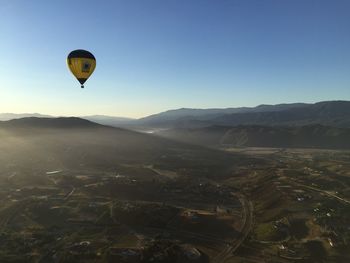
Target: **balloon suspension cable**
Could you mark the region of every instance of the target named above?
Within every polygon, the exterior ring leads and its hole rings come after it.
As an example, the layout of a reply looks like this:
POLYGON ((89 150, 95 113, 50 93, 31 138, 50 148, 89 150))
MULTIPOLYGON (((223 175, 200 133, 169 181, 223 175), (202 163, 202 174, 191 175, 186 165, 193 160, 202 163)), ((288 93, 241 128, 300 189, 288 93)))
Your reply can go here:
POLYGON ((84 88, 84 85, 81 85, 81 88, 84 88))

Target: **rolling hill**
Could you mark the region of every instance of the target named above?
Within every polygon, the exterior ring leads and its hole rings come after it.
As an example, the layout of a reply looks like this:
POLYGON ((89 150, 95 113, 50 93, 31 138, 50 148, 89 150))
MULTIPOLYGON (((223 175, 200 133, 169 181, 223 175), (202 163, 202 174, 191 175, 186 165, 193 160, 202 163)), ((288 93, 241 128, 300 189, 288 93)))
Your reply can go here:
POLYGON ((7 128, 45 128, 49 129, 58 128, 83 128, 102 127, 102 125, 83 119, 75 117, 65 117, 51 118, 28 117, 24 118, 14 119, 8 121, 0 122, 0 127, 7 128))
POLYGON ((10 113, 0 113, 0 121, 5 121, 15 119, 30 117, 51 118, 52 118, 52 116, 40 114, 38 113, 24 113, 20 114, 10 113))
POLYGON ((0 174, 8 176, 13 173, 22 174, 42 174, 47 171, 62 170, 93 171, 97 172, 106 171, 115 171, 122 167, 134 167, 152 166, 194 176, 224 176, 234 164, 243 163, 244 159, 218 151, 190 145, 159 137, 128 130, 100 125, 80 118, 24 118, 10 121, 0 122, 0 174))

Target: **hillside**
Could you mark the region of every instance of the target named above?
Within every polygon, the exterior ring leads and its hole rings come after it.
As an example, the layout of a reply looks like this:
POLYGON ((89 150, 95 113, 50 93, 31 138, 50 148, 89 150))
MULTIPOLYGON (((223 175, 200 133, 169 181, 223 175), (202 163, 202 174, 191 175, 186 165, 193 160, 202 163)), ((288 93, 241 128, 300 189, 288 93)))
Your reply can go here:
POLYGON ((50 118, 52 118, 52 116, 40 114, 38 113, 25 113, 21 114, 9 113, 0 113, 0 121, 5 121, 15 119, 30 117, 50 118))
POLYGON ((255 107, 240 107, 236 108, 214 109, 200 109, 184 108, 173 110, 166 111, 161 113, 152 115, 137 120, 142 123, 155 124, 164 122, 185 120, 188 119, 193 119, 203 121, 214 119, 223 115, 232 114, 244 113, 261 112, 272 112, 285 110, 294 108, 298 108, 307 105, 302 103, 295 103, 291 104, 264 105, 260 105, 255 107))
POLYGON ((350 127, 350 102, 344 101, 334 101, 330 102, 321 102, 310 105, 306 105, 302 107, 288 109, 280 111, 268 112, 264 112, 244 113, 223 115, 212 120, 212 122, 216 124, 233 126, 242 125, 281 125, 300 126, 304 125, 317 124, 341 127, 350 127))
POLYGON ((189 143, 215 147, 229 146, 234 147, 264 147, 307 148, 344 149, 350 149, 350 129, 340 128, 318 125, 313 125, 293 127, 279 126, 269 126, 247 125, 245 126, 230 127, 226 126, 212 126, 203 128, 189 129, 173 129, 161 131, 158 134, 166 137, 189 143))
POLYGON ((206 173, 213 175, 218 176, 223 175, 239 158, 216 151, 196 146, 192 146, 163 138, 122 129, 104 126, 77 118, 56 118, 52 119, 30 118, 0 122, 0 145, 1 149, 0 158, 1 173, 7 175, 14 173, 31 173, 35 172, 39 174, 52 170, 65 170, 114 171, 117 167, 135 165, 139 167, 146 165, 151 165, 159 167, 166 167, 167 170, 182 171, 182 173, 194 175, 206 173))
POLYGON ((232 126, 245 125, 265 125, 269 126, 280 125, 301 126, 305 125, 318 124, 339 127, 350 127, 350 101, 327 101, 313 104, 296 103, 292 104, 266 105, 262 105, 252 108, 209 109, 205 110, 195 109, 183 109, 168 111, 137 120, 137 124, 141 126, 169 128, 192 128, 209 126, 214 125, 232 126))
POLYGON ((75 117, 68 117, 50 118, 29 117, 23 118, 14 119, 7 121, 0 121, 0 127, 6 128, 44 128, 48 129, 59 128, 90 128, 94 127, 96 128, 102 125, 87 120, 75 117))

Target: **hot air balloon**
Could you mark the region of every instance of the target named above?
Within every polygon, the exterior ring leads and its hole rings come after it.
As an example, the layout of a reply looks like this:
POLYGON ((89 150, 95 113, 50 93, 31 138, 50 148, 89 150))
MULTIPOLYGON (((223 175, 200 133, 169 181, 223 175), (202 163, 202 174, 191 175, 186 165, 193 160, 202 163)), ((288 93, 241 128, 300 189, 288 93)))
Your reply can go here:
POLYGON ((88 51, 80 49, 79 50, 75 50, 69 53, 69 54, 67 58, 67 64, 70 70, 80 83, 81 84, 81 88, 84 88, 84 84, 89 77, 90 77, 94 70, 96 66, 96 60, 93 54, 88 51))

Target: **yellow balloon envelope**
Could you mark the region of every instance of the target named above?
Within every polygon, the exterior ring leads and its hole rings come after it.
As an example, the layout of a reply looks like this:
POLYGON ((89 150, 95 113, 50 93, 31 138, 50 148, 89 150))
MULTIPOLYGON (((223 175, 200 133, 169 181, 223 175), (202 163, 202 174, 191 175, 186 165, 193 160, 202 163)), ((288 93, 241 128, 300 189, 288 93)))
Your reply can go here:
POLYGON ((84 84, 89 77, 90 77, 94 70, 96 66, 96 60, 93 54, 88 51, 84 50, 75 50, 71 52, 70 52, 67 58, 67 64, 69 68, 72 73, 77 79, 81 84, 81 88, 84 88, 84 84))

